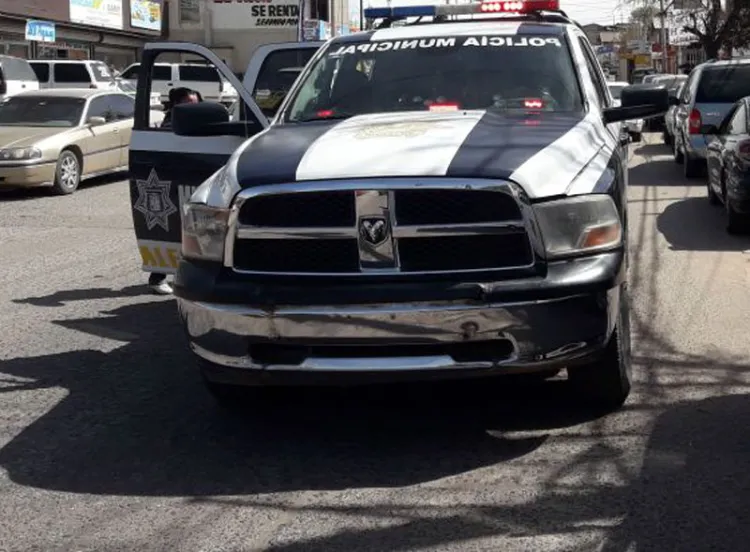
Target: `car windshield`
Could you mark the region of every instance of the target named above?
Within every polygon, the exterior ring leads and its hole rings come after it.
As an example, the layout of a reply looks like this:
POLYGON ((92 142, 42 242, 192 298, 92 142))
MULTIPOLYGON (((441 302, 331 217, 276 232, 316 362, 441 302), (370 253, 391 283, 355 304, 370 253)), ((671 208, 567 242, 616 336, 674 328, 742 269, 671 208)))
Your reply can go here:
POLYGON ((613 98, 618 100, 621 98, 621 94, 622 90, 627 86, 625 85, 609 85, 609 89, 611 94, 613 98))
POLYGON ((80 122, 86 100, 85 98, 65 97, 30 96, 13 96, 0 103, 0 126, 70 127, 77 126, 80 122))
POLYGON ((583 108, 580 90, 566 42, 562 38, 548 35, 500 35, 448 36, 370 41, 340 41, 329 44, 290 102, 283 119, 292 122, 386 112, 465 110, 527 111, 531 109, 558 112, 580 112, 583 108))
POLYGON ((696 103, 733 103, 746 96, 750 95, 750 64, 737 65, 709 68, 705 69, 699 80, 696 98, 696 103))
POLYGON ((130 94, 136 92, 136 88, 131 82, 119 79, 117 81, 117 84, 118 89, 126 93, 130 94))

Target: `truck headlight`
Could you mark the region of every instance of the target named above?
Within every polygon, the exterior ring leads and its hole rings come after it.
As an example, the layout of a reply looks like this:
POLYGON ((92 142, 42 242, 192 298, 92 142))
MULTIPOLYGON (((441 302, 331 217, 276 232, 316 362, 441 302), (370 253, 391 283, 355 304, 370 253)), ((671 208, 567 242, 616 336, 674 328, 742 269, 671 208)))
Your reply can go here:
POLYGON ((224 245, 227 231, 230 209, 214 207, 199 203, 187 203, 184 208, 182 219, 182 257, 210 261, 222 261, 224 254, 224 245))
POLYGON ((610 196, 603 194, 586 195, 540 203, 533 206, 542 235, 548 257, 553 258, 617 248, 622 245, 622 226, 620 217, 615 204, 610 196))

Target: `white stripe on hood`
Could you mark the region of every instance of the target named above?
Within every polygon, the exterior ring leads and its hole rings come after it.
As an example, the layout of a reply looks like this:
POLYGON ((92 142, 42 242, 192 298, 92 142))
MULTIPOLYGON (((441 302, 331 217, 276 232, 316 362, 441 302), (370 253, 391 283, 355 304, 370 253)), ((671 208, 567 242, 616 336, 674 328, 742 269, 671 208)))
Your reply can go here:
POLYGON ((404 112, 356 116, 339 123, 321 136, 308 148, 297 168, 296 175, 297 180, 415 176, 445 176, 449 166, 468 135, 476 126, 484 114, 484 110, 439 113, 429 112, 404 112))

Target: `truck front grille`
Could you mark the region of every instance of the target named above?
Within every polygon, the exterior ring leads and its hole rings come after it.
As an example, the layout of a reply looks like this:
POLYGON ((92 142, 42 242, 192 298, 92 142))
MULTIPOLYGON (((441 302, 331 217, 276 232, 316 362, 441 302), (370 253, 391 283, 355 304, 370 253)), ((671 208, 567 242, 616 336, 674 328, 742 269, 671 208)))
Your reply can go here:
POLYGON ((292 190, 286 185, 265 189, 261 192, 249 190, 242 193, 236 207, 236 221, 230 231, 227 264, 239 272, 294 275, 337 275, 443 273, 470 271, 504 270, 534 265, 534 254, 520 203, 508 187, 496 187, 491 190, 480 189, 419 186, 389 188, 386 180, 376 187, 367 181, 328 184, 333 190, 307 189, 303 186, 292 190))

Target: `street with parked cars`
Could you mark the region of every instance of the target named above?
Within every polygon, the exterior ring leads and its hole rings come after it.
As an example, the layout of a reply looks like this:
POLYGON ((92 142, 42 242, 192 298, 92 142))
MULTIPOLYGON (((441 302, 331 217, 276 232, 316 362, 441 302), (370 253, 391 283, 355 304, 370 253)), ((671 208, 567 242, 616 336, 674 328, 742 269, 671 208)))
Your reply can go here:
POLYGON ((643 70, 624 83, 602 69, 584 32, 553 0, 366 8, 367 31, 327 41, 270 44, 257 49, 240 79, 210 48, 187 42, 151 42, 137 63, 116 74, 101 62, 1 59, 4 86, 0 106, 0 280, 0 518, 22 523, 0 523, 0 548, 22 551, 369 550, 740 550, 745 542, 747 448, 742 424, 750 408, 747 328, 750 238, 750 61, 713 59, 680 76, 643 70))

